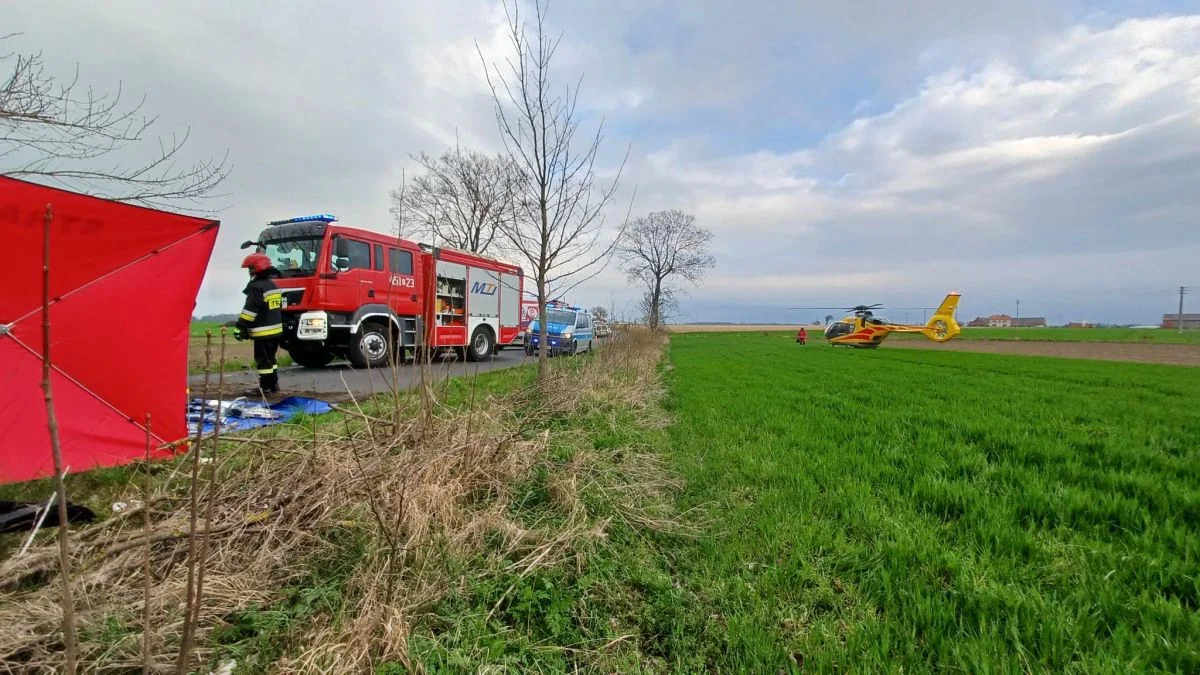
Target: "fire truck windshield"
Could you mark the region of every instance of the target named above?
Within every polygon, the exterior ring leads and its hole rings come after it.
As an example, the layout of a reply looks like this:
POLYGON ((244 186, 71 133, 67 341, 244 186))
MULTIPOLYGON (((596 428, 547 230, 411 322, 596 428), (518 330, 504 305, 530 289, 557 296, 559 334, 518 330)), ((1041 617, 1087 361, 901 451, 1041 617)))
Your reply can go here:
POLYGON ((323 240, 321 237, 293 237, 265 241, 265 252, 283 278, 311 276, 315 273, 323 240))

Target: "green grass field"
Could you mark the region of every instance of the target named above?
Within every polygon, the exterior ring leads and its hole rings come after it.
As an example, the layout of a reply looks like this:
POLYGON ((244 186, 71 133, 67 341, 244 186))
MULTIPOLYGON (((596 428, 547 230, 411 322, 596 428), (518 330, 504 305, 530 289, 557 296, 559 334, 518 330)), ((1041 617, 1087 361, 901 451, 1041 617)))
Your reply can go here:
POLYGON ((807 672, 924 672, 931 669, 972 672, 1200 672, 1200 380, 1191 368, 907 350, 858 351, 796 346, 783 334, 682 334, 672 337, 669 411, 673 415, 672 458, 689 484, 681 506, 700 509, 712 522, 703 537, 665 544, 657 563, 670 583, 646 591, 642 631, 655 634, 649 649, 679 671, 774 672, 801 664, 807 672))
MULTIPOLYGON (((1200 344, 1200 330, 1186 330, 1181 334, 1174 330, 1126 328, 1090 328, 1086 329, 1053 327, 1039 328, 1005 328, 965 327, 958 339, 1055 341, 1074 342, 1111 342, 1134 343, 1183 344, 1200 344)), ((895 336, 899 337, 920 337, 918 336, 895 336)))
POLYGON ((221 324, 218 322, 205 322, 193 321, 190 326, 190 336, 194 338, 204 338, 206 331, 211 330, 215 338, 219 337, 219 333, 221 324))

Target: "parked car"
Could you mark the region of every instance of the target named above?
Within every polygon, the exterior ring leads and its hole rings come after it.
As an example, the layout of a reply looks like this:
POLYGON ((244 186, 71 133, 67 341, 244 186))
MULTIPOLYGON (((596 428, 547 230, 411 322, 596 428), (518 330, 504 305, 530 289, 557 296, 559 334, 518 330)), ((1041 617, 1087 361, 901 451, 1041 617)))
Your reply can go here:
MULTIPOLYGON (((583 351, 590 351, 593 345, 594 337, 592 318, 588 310, 555 302, 547 303, 546 320, 548 348, 551 355, 562 354, 573 354, 583 351)), ((543 317, 539 317, 531 322, 524 336, 525 353, 531 357, 539 350, 540 326, 543 317)))
POLYGON ((611 336, 612 332, 611 328, 605 319, 595 318, 593 321, 593 325, 594 337, 599 339, 611 336))

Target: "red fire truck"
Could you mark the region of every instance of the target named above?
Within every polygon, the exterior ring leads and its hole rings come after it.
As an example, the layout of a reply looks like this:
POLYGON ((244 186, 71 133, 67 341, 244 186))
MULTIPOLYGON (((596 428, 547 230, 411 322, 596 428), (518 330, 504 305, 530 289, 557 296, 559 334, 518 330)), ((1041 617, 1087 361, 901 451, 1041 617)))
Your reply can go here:
POLYGON ((519 346, 524 275, 521 267, 453 249, 439 248, 360 229, 337 225, 334 215, 323 214, 270 222, 257 241, 244 242, 242 249, 253 247, 270 257, 281 276, 275 282, 283 291, 284 347, 297 365, 321 368, 337 357, 347 358, 356 368, 378 368, 389 364, 388 344, 396 347, 398 360, 404 361, 408 352, 426 348, 455 348, 471 360, 488 359, 499 346, 519 346))
POLYGON ((522 341, 524 334, 528 329, 530 324, 538 317, 538 303, 536 299, 524 299, 522 303, 520 325, 520 329, 518 335, 518 341, 522 341))

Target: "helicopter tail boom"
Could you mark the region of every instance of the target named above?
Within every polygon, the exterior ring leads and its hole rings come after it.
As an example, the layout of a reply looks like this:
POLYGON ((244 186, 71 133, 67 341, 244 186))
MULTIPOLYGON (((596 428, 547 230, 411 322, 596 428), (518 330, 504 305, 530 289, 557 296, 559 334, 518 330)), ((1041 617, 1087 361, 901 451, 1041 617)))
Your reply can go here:
POLYGON ((921 331, 927 338, 937 342, 946 342, 961 333, 961 328, 955 319, 955 312, 961 295, 956 292, 951 292, 945 298, 929 321, 921 331))

